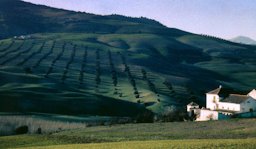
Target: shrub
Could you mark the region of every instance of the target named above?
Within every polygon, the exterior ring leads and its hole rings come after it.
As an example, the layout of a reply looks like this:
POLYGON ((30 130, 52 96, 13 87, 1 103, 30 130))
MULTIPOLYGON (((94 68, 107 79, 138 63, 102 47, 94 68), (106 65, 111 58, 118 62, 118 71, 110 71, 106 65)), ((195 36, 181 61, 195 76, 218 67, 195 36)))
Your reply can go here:
POLYGON ((30 74, 32 73, 32 71, 30 67, 25 67, 24 69, 25 73, 30 74))
POLYGON ((42 134, 42 129, 39 127, 37 130, 37 134, 42 134))
POLYGON ((15 134, 24 134, 28 133, 28 126, 24 125, 25 126, 21 126, 15 129, 15 134))
POLYGON ((136 123, 152 123, 154 120, 154 113, 148 110, 146 110, 137 115, 136 119, 136 123))

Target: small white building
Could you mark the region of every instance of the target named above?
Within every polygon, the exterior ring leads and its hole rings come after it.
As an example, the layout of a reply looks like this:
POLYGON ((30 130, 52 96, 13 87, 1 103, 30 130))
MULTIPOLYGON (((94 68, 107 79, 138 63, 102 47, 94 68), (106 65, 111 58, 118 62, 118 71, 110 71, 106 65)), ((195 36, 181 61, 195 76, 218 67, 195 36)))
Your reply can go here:
MULTIPOLYGON (((246 95, 235 94, 231 94, 226 90, 220 86, 220 87, 207 93, 206 94, 206 108, 203 108, 198 111, 199 115, 197 115, 197 121, 216 120, 221 119, 225 119, 232 116, 232 115, 237 114, 256 111, 256 90, 254 89, 246 95)), ((191 105, 187 105, 187 109, 189 106, 191 105)))
POLYGON ((195 109, 199 109, 199 105, 194 102, 192 102, 188 104, 187 107, 187 112, 191 112, 190 111, 195 109))
POLYGON ((194 102, 192 102, 188 104, 187 107, 187 111, 190 118, 192 115, 198 115, 199 113, 199 109, 200 111, 199 105, 194 102))
POLYGON ((13 38, 17 40, 22 40, 31 39, 33 37, 29 35, 22 35, 20 36, 14 36, 13 38))

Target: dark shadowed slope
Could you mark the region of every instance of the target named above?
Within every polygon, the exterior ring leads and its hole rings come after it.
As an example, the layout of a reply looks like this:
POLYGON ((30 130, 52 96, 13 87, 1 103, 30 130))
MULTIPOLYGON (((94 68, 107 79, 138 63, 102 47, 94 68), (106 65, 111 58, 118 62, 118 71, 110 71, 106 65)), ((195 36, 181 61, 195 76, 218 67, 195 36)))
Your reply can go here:
POLYGON ((4 38, 16 35, 47 32, 75 32, 98 33, 145 33, 143 32, 152 33, 159 33, 176 32, 180 34, 181 32, 173 29, 173 30, 168 29, 164 26, 156 21, 145 18, 133 18, 116 15, 105 16, 101 16, 87 13, 82 13, 64 10, 52 8, 44 6, 31 4, 27 3, 17 0, 0 0, 0 38, 4 38))

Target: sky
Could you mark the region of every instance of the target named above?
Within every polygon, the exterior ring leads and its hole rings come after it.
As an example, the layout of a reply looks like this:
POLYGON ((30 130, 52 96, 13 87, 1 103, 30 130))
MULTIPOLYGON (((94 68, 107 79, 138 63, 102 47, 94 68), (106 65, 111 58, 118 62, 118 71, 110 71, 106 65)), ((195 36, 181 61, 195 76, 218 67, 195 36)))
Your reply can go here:
POLYGON ((23 0, 38 4, 42 4, 54 7, 77 11, 79 11, 103 15, 116 14, 135 17, 141 17, 141 16, 154 19, 171 28, 176 28, 195 33, 211 35, 226 39, 230 39, 240 35, 249 37, 256 40, 256 0, 23 0))

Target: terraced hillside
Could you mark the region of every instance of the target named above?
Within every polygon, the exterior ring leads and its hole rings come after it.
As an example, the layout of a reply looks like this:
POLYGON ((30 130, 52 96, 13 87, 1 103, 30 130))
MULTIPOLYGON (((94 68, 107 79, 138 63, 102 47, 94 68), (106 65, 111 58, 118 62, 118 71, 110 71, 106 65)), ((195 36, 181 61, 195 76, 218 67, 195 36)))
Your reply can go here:
POLYGON ((246 92, 255 87, 256 81, 255 77, 256 73, 256 47, 234 43, 217 38, 192 34, 176 29, 168 28, 155 21, 142 18, 131 18, 119 16, 100 16, 83 13, 79 13, 34 5, 15 0, 10 1, 2 0, 0 7, 1 38, 5 38, 0 41, 0 112, 29 112, 50 113, 76 115, 132 116, 133 117, 148 110, 158 113, 168 113, 176 107, 180 108, 192 101, 204 104, 204 93, 220 85, 231 88, 240 92, 246 92), (29 33, 30 37, 24 40, 20 40, 8 37, 29 33), (12 5, 13 10, 6 9, 12 5))

